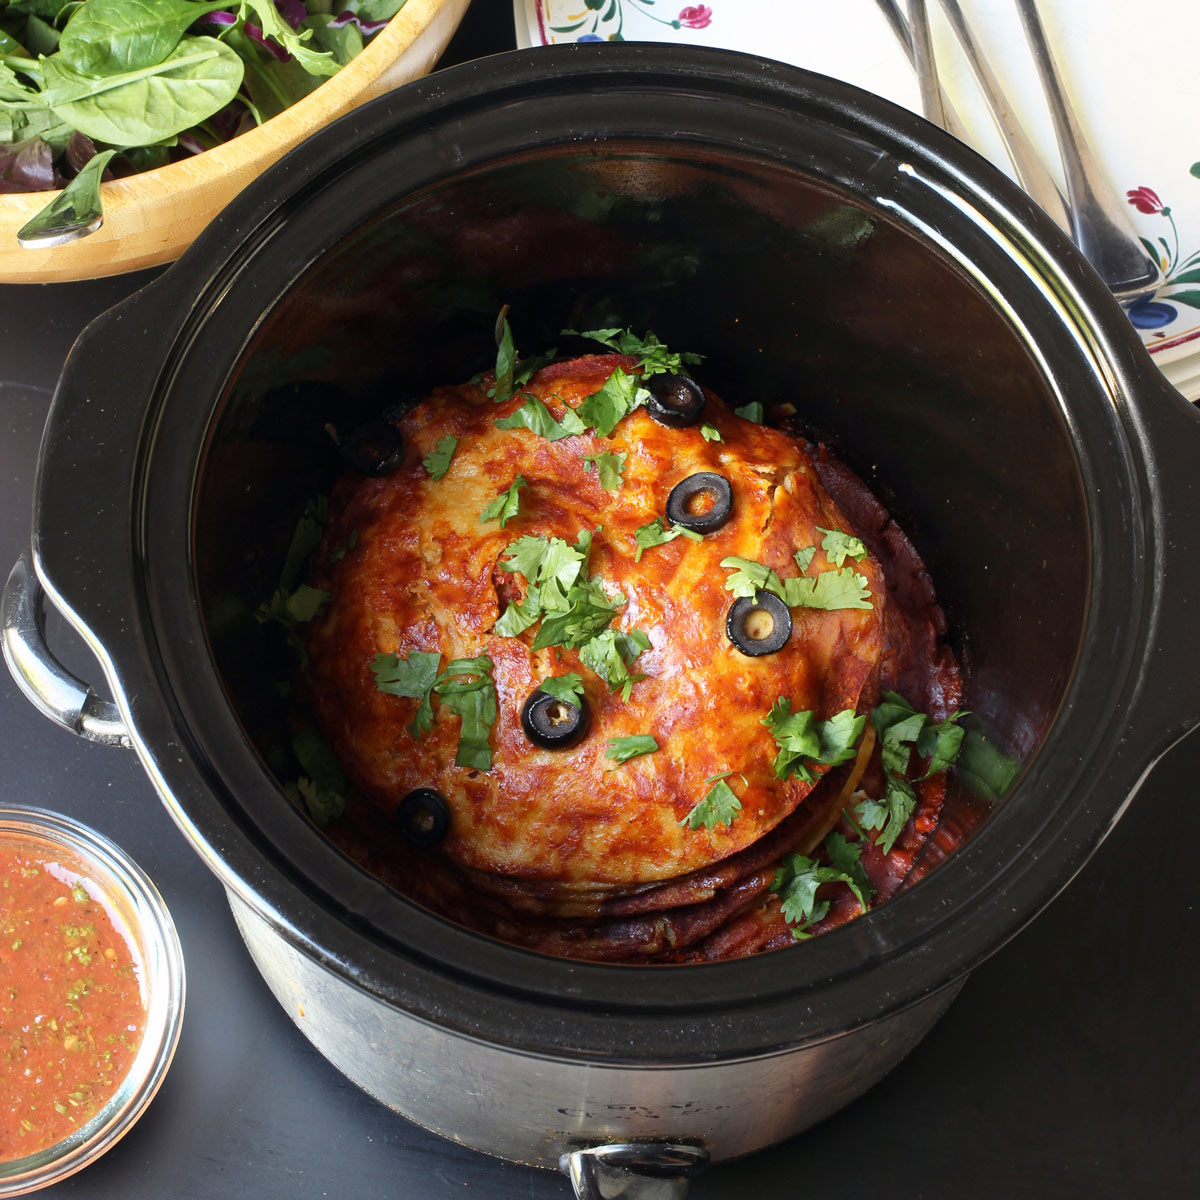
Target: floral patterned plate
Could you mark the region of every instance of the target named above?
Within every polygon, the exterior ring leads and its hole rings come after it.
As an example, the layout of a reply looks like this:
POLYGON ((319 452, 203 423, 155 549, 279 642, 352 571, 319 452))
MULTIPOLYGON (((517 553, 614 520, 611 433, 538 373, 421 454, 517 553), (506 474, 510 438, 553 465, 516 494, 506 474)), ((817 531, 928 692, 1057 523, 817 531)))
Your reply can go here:
MULTIPOLYGON (((1157 294, 1130 309, 1131 319, 1166 376, 1191 399, 1200 399, 1200 117, 1200 72, 1194 68, 1195 47, 1200 46, 1200 4, 1195 0, 1157 0, 1152 9, 1115 0, 1041 0, 1040 10, 1061 69, 1098 160, 1114 191, 1127 200, 1131 224, 1164 269, 1165 281, 1157 294)), ((575 41, 636 40, 675 41, 760 53, 843 79, 920 112, 916 79, 874 0, 715 0, 695 5, 676 0, 513 0, 518 46, 533 46, 575 41)), ((1022 120, 1049 165, 1060 174, 1053 131, 1012 0, 960 0, 968 18, 1022 120)), ((974 146, 1011 175, 1008 160, 966 65, 936 4, 930 4, 937 54, 945 85, 971 133, 974 146)))

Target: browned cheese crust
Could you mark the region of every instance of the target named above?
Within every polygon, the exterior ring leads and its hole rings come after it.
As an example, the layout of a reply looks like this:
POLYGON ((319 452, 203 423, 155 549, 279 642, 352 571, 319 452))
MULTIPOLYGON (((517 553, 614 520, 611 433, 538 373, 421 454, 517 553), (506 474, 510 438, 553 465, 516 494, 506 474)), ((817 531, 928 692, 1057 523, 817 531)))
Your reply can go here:
MULTIPOLYGON (((728 555, 757 560, 785 577, 798 574, 794 552, 822 542, 821 528, 854 531, 824 488, 802 443, 782 432, 746 421, 710 393, 704 418, 723 438, 707 442, 698 427, 669 428, 638 408, 605 439, 591 433, 550 441, 529 431, 496 429, 532 393, 558 418, 600 388, 617 366, 634 373, 636 360, 603 354, 539 370, 522 394, 497 405, 486 397, 486 384, 440 388, 398 423, 406 444, 403 467, 383 479, 346 478, 334 489, 329 526, 317 560, 317 582, 332 598, 309 630, 309 695, 327 739, 362 793, 386 815, 413 789, 433 787, 447 798, 452 814, 450 833, 440 848, 449 859, 473 871, 543 882, 559 895, 577 890, 588 899, 701 870, 755 843, 803 804, 813 787, 797 778, 781 782, 771 768, 777 747, 762 719, 780 696, 823 719, 849 707, 864 711, 877 699, 888 593, 874 557, 852 564, 867 581, 873 608, 835 611, 793 609, 794 631, 784 650, 752 659, 738 651, 726 636, 728 555), (584 530, 594 530, 589 573, 627 601, 611 627, 645 632, 652 645, 632 667, 645 675, 625 701, 565 648, 530 649, 537 627, 514 639, 492 632, 508 602, 524 596, 524 578, 499 565, 509 546, 525 534, 575 541, 584 530), (371 666, 378 653, 406 656, 413 650, 440 653, 442 663, 486 654, 492 661, 500 713, 490 736, 495 758, 489 772, 454 766, 460 720, 435 700, 433 729, 419 742, 408 731, 419 701, 379 692, 371 666), (682 537, 637 556, 636 530, 662 515, 674 484, 699 471, 716 471, 732 483, 734 513, 725 527, 697 542, 682 537), (539 750, 522 732, 520 708, 546 675, 581 674, 592 715, 591 733, 570 750, 539 750), (731 825, 693 830, 680 823, 725 771, 743 807, 731 825), (519 513, 504 529, 479 515, 519 474, 525 478, 519 513), (604 755, 609 738, 653 734, 661 750, 619 765, 604 755), (627 455, 621 488, 606 491, 584 458, 603 452, 627 455), (448 433, 459 440, 448 473, 434 481, 421 462, 448 433), (353 549, 335 557, 354 531, 353 549)), ((833 568, 818 548, 807 574, 833 568)))

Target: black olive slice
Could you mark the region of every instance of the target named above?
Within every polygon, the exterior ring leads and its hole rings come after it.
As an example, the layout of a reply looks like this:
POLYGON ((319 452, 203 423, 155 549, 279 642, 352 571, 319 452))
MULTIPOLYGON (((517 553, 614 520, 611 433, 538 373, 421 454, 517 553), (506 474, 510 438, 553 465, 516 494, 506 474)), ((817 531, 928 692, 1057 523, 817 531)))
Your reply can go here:
POLYGON ((447 835, 450 825, 450 811, 448 803, 440 793, 433 789, 421 788, 408 793, 401 801, 396 813, 396 818, 403 836, 413 845, 424 848, 436 845, 447 835))
POLYGON ((789 607, 775 593, 759 590, 753 599, 746 597, 737 598, 728 611, 726 626, 727 636, 737 649, 748 656, 759 656, 779 651, 786 645, 794 628, 789 607))
POLYGON ((581 696, 579 707, 538 689, 530 695, 523 706, 521 713, 522 726, 526 735, 534 744, 546 749, 563 749, 575 744, 585 736, 590 726, 590 711, 585 698, 581 696))
POLYGON ((721 528, 732 516, 733 495, 730 480, 714 472, 699 472, 687 477, 675 486, 670 493, 666 505, 666 515, 670 522, 699 533, 709 533, 721 528))
POLYGON ((646 403, 648 413, 656 420, 671 427, 682 427, 696 424, 701 420, 706 404, 706 398, 701 388, 690 377, 674 374, 656 374, 645 383, 652 396, 646 403))
POLYGON ((366 476, 378 477, 393 473, 403 462, 403 444, 401 436, 394 426, 384 420, 368 422, 356 428, 341 440, 338 448, 341 455, 353 469, 366 476))

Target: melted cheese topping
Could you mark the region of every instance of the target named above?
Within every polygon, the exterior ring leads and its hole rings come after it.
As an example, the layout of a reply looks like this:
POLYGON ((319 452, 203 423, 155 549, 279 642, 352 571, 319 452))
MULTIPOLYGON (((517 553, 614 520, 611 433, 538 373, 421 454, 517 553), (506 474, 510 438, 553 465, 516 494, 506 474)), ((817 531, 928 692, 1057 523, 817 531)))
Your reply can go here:
MULTIPOLYGON (((724 440, 706 442, 699 427, 667 428, 639 409, 621 421, 609 439, 586 434, 551 442, 525 429, 501 431, 493 423, 519 409, 528 393, 543 399, 555 419, 599 389, 616 366, 633 372, 635 360, 605 354, 543 368, 521 395, 498 405, 487 399, 484 385, 441 388, 400 422, 406 449, 403 467, 384 479, 345 478, 334 492, 316 580, 332 598, 309 632, 311 700, 330 743, 363 794, 390 812, 410 790, 431 786, 447 797, 452 829, 440 849, 468 868, 570 886, 629 888, 703 868, 752 844, 803 803, 812 785, 774 777, 776 743, 761 720, 780 696, 821 718, 874 701, 883 642, 885 584, 876 561, 847 562, 869 581, 871 610, 792 610, 795 631, 782 651, 754 658, 741 654, 727 638, 725 624, 732 598, 720 560, 732 555, 760 561, 785 577, 797 574, 793 552, 822 542, 821 528, 853 531, 821 485, 803 446, 784 433, 746 421, 710 393, 704 418, 724 440), (646 675, 625 702, 566 648, 529 649, 538 626, 515 639, 491 632, 508 601, 523 596, 522 578, 498 565, 510 545, 522 536, 559 537, 570 543, 596 527, 589 573, 628 600, 610 627, 642 630, 652 643, 630 669, 646 675), (488 655, 493 661, 500 713, 490 735, 495 758, 488 772, 454 766, 460 719, 434 699, 434 728, 419 742, 407 731, 419 701, 378 692, 371 666, 377 653, 439 652, 442 660, 488 655), (726 526, 697 542, 682 537, 637 556, 636 529, 661 516, 674 484, 701 470, 719 472, 733 485, 733 514, 726 526), (544 677, 574 671, 582 676, 593 720, 587 738, 567 750, 543 750, 530 743, 521 729, 520 708, 544 677), (724 773, 743 806, 731 825, 693 831, 680 823, 711 787, 708 778, 724 773), (605 757, 607 739, 652 733, 661 750, 620 765, 605 757), (627 454, 622 487, 607 492, 583 458, 603 452, 627 454), (503 528, 479 514, 521 474, 520 513, 503 528), (432 481, 421 461, 447 433, 459 439, 448 473, 432 481), (353 530, 354 548, 333 561, 353 530)), ((807 573, 833 568, 819 549, 807 573)))

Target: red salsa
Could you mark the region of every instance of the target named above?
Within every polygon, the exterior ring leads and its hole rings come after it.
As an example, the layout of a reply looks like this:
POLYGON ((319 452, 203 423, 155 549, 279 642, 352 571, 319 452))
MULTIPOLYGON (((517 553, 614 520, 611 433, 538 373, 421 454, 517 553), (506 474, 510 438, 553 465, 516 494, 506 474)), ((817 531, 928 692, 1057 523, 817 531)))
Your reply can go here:
POLYGON ((104 905, 99 887, 63 853, 37 842, 0 842, 0 1161, 23 1157, 62 1140, 89 1120, 114 1095, 132 1064, 144 1032, 145 1014, 136 953, 104 905))

